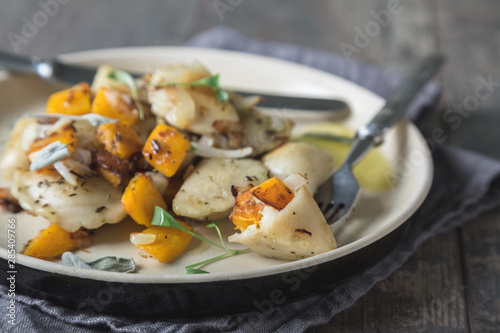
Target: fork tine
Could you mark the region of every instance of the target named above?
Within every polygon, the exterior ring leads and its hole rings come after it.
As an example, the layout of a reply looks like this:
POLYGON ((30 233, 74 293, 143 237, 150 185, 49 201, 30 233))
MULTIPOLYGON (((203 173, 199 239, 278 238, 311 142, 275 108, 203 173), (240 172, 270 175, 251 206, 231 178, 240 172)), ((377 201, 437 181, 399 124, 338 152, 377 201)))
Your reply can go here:
POLYGON ((347 212, 345 212, 346 204, 342 202, 338 202, 336 203, 332 201, 327 206, 327 207, 324 212, 325 220, 330 224, 331 224, 340 218, 347 212))

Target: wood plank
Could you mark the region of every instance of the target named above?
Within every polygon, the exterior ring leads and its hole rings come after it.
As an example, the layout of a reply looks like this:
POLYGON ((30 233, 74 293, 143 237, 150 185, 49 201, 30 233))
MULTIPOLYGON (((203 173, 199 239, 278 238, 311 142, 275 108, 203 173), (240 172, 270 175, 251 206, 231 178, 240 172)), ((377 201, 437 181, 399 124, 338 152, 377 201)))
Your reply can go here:
POLYGON ((309 330, 308 332, 448 332, 468 332, 468 327, 464 292, 465 287, 462 278, 457 230, 447 234, 438 236, 423 243, 406 263, 386 280, 380 282, 352 307, 334 317, 332 321, 323 326, 309 330))
POLYGON ((265 3, 259 2, 245 1, 218 14, 214 8, 216 1, 200 3, 196 22, 190 30, 191 35, 198 31, 202 31, 216 25, 225 25, 236 29, 244 34, 265 40, 286 42, 337 53, 343 54, 342 42, 356 48, 358 52, 352 54, 351 59, 369 62, 396 72, 405 73, 410 65, 417 59, 435 49, 437 44, 433 34, 434 29, 432 15, 432 1, 404 2, 386 19, 379 14, 384 11, 389 12, 387 1, 379 0, 368 3, 348 0, 336 1, 311 0, 306 2, 299 0, 285 1, 270 1, 265 3), (372 11, 378 14, 385 27, 378 24, 372 11), (372 37, 365 34, 367 29, 373 29, 372 37), (360 35, 366 35, 368 39, 364 41, 360 35), (363 33, 358 33, 359 28, 363 33))
POLYGON ((468 287, 467 291, 470 302, 471 317, 474 328, 479 332, 498 332, 500 325, 500 244, 498 241, 500 238, 500 226, 498 222, 500 219, 500 207, 464 225, 461 230, 461 237, 464 245, 465 253, 465 265, 468 282, 468 287))
POLYGON ((451 111, 455 111, 456 117, 448 121, 453 131, 452 136, 454 144, 464 147, 495 158, 500 160, 500 150, 488 143, 496 141, 498 137, 496 127, 500 119, 500 115, 497 111, 500 100, 500 69, 497 64, 500 56, 500 29, 496 28, 500 19, 500 13, 496 10, 497 2, 486 0, 472 2, 464 0, 457 1, 451 0, 437 1, 437 13, 439 17, 439 26, 440 40, 442 51, 448 56, 448 63, 444 71, 444 84, 446 88, 444 94, 445 102, 451 111), (479 87, 484 86, 481 82, 487 81, 490 74, 493 81, 497 82, 496 86, 490 87, 491 91, 479 87), (465 107, 470 102, 469 108, 465 107))
MULTIPOLYGON (((470 107, 470 112, 456 113, 461 121, 452 124, 452 139, 455 144, 500 160, 500 152, 494 142, 498 141, 497 125, 500 121, 500 115, 497 111, 500 102, 499 85, 491 87, 491 92, 482 87, 478 96, 477 89, 481 86, 482 78, 487 80, 490 75, 493 81, 500 82, 500 70, 497 63, 500 55, 500 31, 497 27, 500 19, 500 13, 496 10, 497 2, 483 0, 475 2, 444 0, 438 2, 439 29, 442 48, 449 58, 449 64, 445 72, 444 79, 446 87, 445 100, 448 105, 463 104, 467 101, 479 101, 477 109, 470 107)), ((500 301, 498 297, 500 290, 500 269, 499 260, 500 248, 498 244, 500 229, 498 222, 500 215, 500 209, 496 210, 464 225, 460 233, 463 245, 465 270, 468 283, 467 295, 469 300, 471 323, 473 328, 479 332, 497 332, 500 325, 500 301)))
MULTIPOLYGON (((164 1, 145 0, 139 5, 133 5, 136 1, 129 1, 112 0, 105 2, 93 0, 82 2, 72 1, 65 5, 61 5, 53 17, 49 17, 47 23, 37 29, 36 33, 24 43, 19 44, 20 54, 35 55, 42 57, 51 57, 58 54, 90 49, 114 47, 146 45, 177 45, 183 43, 186 38, 186 31, 190 23, 192 14, 198 3, 196 0, 164 1)), ((36 2, 22 0, 11 6, 9 1, 8 9, 2 9, 0 16, 0 29, 21 35, 25 24, 24 17, 33 24, 33 16, 43 11, 41 6, 36 2)), ((14 51, 11 44, 6 37, 0 40, 0 50, 14 51)), ((7 8, 6 4, 1 8, 7 8)))

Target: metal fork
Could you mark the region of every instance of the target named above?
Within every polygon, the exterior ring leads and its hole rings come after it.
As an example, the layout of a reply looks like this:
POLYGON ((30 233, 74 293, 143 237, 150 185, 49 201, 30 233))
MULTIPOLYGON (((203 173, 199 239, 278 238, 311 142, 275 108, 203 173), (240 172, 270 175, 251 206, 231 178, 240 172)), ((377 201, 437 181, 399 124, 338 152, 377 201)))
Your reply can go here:
POLYGON ((440 55, 432 55, 423 59, 415 68, 411 75, 407 77, 393 93, 384 106, 368 124, 358 129, 353 145, 346 159, 342 165, 319 189, 316 198, 320 208, 329 224, 346 220, 355 207, 360 195, 360 186, 353 174, 352 169, 367 153, 371 148, 382 143, 384 133, 403 117, 404 111, 413 98, 421 89, 436 73, 444 61, 444 57, 440 55))

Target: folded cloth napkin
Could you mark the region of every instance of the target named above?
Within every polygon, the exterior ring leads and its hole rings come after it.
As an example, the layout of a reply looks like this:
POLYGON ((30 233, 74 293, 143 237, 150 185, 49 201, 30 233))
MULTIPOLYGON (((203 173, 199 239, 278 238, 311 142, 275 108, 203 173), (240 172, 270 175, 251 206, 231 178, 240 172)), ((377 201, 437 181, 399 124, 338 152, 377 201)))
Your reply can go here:
MULTIPOLYGON (((445 145, 437 145, 433 150, 435 176, 429 196, 411 219, 409 229, 404 238, 392 251, 373 267, 342 282, 326 293, 277 307, 275 312, 245 321, 247 314, 217 316, 200 318, 159 319, 142 321, 136 319, 105 315, 97 316, 73 311, 39 299, 16 295, 17 326, 12 328, 5 320, 1 321, 2 331, 35 332, 57 331, 66 332, 97 332, 102 331, 125 332, 272 332, 301 332, 310 327, 326 323, 336 314, 349 307, 372 288, 378 282, 385 279, 402 265, 423 241, 435 235, 449 231, 500 203, 500 182, 496 180, 500 174, 500 163, 482 156, 445 145)), ((401 79, 396 76, 367 65, 355 62, 333 54, 280 43, 255 41, 225 27, 216 27, 198 35, 191 39, 188 44, 192 46, 211 47, 250 52, 279 58, 315 67, 346 78, 384 97, 388 96, 401 79)), ((408 117, 418 124, 425 108, 434 104, 439 94, 438 86, 429 84, 409 107, 408 117)), ((0 287, 0 308, 6 309, 8 305, 5 286, 0 287)))

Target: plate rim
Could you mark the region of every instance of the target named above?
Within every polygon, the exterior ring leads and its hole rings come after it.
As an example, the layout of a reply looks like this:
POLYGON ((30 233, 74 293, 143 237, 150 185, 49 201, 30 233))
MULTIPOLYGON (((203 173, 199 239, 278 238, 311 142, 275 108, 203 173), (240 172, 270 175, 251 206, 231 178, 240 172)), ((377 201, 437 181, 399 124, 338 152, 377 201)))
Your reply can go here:
MULTIPOLYGON (((210 274, 192 275, 125 274, 120 273, 93 271, 91 275, 88 270, 66 266, 62 264, 29 257, 21 254, 17 254, 16 262, 29 267, 51 273, 55 273, 75 277, 103 281, 129 283, 151 283, 178 284, 229 281, 262 277, 284 273, 330 262, 366 247, 389 234, 407 221, 410 217, 420 206, 429 192, 434 174, 433 169, 432 156, 425 159, 424 167, 428 170, 428 177, 425 178, 418 197, 414 205, 406 208, 397 223, 393 223, 388 227, 384 228, 384 232, 375 235, 369 234, 337 249, 305 259, 283 263, 278 265, 247 270, 226 272, 215 272, 210 274), (334 250, 336 256, 330 259, 334 250)), ((117 53, 130 55, 131 58, 137 54, 143 53, 182 52, 199 52, 219 56, 235 55, 239 57, 271 62, 278 64, 297 68, 333 78, 364 92, 383 103, 383 99, 379 96, 363 87, 353 82, 328 72, 304 65, 281 59, 261 55, 230 50, 177 46, 167 46, 163 47, 151 46, 144 47, 131 47, 109 48, 81 51, 59 55, 62 60, 75 63, 90 62, 89 57, 97 58, 99 54, 107 54, 112 55, 117 53)), ((416 126, 404 118, 398 126, 404 126, 424 144, 425 139, 416 126)), ((7 249, 0 246, 0 257, 7 260, 7 249)), ((427 145, 422 145, 427 152, 426 156, 431 156, 430 151, 427 145)))

